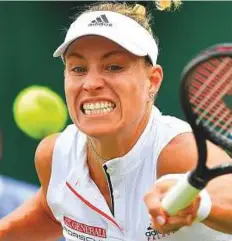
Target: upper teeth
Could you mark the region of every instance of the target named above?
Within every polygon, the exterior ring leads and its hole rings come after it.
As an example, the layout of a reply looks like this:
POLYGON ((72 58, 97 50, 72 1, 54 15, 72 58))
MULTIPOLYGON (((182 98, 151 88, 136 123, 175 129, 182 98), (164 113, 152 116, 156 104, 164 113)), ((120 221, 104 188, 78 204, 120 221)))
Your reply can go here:
POLYGON ((102 109, 111 107, 111 108, 115 106, 113 103, 109 102, 97 102, 93 103, 84 103, 83 105, 83 109, 85 110, 89 110, 102 109))

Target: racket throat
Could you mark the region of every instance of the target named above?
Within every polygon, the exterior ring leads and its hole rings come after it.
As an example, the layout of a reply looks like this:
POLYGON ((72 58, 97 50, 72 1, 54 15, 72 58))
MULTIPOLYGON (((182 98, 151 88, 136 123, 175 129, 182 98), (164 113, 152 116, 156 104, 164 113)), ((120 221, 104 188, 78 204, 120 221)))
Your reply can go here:
POLYGON ((188 180, 191 185, 197 189, 201 190, 205 188, 208 183, 210 179, 210 175, 207 175, 208 171, 207 168, 204 172, 204 177, 203 175, 199 175, 199 172, 198 174, 196 168, 194 171, 190 172, 189 177, 188 175, 188 180))

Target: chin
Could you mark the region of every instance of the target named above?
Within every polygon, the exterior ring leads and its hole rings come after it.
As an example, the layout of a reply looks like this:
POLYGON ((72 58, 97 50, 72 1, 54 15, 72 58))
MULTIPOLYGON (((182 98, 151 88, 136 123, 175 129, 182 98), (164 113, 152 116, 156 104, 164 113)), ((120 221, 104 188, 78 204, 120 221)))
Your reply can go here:
POLYGON ((89 136, 94 137, 101 137, 115 135, 119 130, 121 114, 117 111, 113 111, 109 113, 87 115, 82 112, 78 112, 77 118, 75 122, 78 128, 84 133, 89 136))
POLYGON ((95 138, 101 138, 114 135, 118 132, 117 128, 114 127, 116 126, 112 124, 108 125, 102 125, 102 122, 100 125, 94 124, 96 125, 87 125, 79 126, 79 129, 88 136, 95 138))

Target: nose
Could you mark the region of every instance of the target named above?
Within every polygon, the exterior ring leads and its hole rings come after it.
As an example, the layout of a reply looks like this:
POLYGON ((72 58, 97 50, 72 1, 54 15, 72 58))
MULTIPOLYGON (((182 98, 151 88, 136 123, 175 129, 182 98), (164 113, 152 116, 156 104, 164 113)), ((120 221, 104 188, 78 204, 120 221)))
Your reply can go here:
POLYGON ((99 74, 101 73, 93 72, 91 73, 89 72, 84 81, 84 82, 83 86, 84 90, 88 91, 99 90, 103 89, 104 85, 104 78, 99 74))

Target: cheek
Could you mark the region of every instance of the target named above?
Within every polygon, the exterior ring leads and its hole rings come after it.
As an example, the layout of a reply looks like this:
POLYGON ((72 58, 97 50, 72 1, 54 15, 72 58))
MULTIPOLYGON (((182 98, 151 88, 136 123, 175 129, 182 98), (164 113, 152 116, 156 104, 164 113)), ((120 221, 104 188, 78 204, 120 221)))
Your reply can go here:
POLYGON ((65 93, 66 101, 69 113, 70 116, 73 121, 73 116, 72 112, 73 113, 72 109, 71 100, 70 87, 66 79, 65 80, 64 85, 64 89, 65 93))
POLYGON ((65 91, 66 99, 69 110, 69 112, 74 114, 75 110, 75 101, 77 97, 79 94, 79 89, 77 85, 76 85, 74 81, 68 78, 66 78, 65 81, 65 89, 64 87, 65 91))
POLYGON ((131 99, 133 99, 133 103, 132 101, 131 103, 139 105, 143 106, 142 105, 147 102, 148 93, 148 89, 145 83, 146 82, 138 81, 136 83, 132 84, 128 90, 127 95, 130 96, 131 99))
POLYGON ((149 87, 150 81, 146 78, 142 77, 144 78, 141 80, 144 80, 140 82, 139 88, 138 92, 139 90, 139 96, 141 103, 141 105, 142 103, 145 107, 150 100, 149 93, 149 87))
POLYGON ((137 84, 129 85, 124 89, 124 90, 121 96, 122 113, 123 112, 124 112, 123 116, 128 116, 128 118, 136 118, 139 116, 143 115, 147 108, 147 105, 149 101, 149 98, 148 91, 144 83, 143 84, 139 83, 135 83, 137 84))
POLYGON ((79 81, 75 81, 75 79, 71 77, 66 77, 65 80, 65 93, 68 98, 72 98, 76 96, 80 91, 80 83, 77 82, 79 81))
POLYGON ((66 78, 65 81, 64 87, 66 98, 68 105, 70 105, 70 101, 72 94, 72 89, 70 83, 66 78))
POLYGON ((112 85, 119 97, 121 101, 121 102, 126 103, 130 105, 130 107, 134 107, 134 104, 143 105, 143 103, 148 101, 148 96, 149 96, 148 92, 148 88, 147 79, 146 80, 144 76, 138 75, 140 76, 135 76, 133 72, 129 77, 127 76, 123 78, 120 78, 120 80, 115 80, 112 85))

